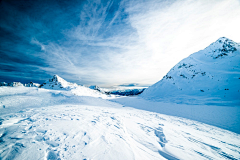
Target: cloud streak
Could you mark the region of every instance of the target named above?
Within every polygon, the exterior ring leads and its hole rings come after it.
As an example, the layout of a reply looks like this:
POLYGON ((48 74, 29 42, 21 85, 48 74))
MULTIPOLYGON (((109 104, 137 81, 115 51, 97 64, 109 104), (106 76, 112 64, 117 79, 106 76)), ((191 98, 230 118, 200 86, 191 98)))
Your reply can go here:
POLYGON ((6 16, 0 16, 0 31, 3 35, 0 39, 0 54, 5 57, 0 62, 4 67, 0 69, 0 73, 4 74, 6 80, 12 78, 22 77, 22 80, 28 80, 31 75, 33 79, 41 81, 53 74, 57 74, 70 81, 88 85, 93 84, 97 84, 101 86, 108 86, 135 83, 142 85, 149 85, 154 83, 161 79, 177 62, 193 53, 206 47, 211 43, 220 37, 224 36, 238 42, 240 41, 240 33, 238 32, 240 15, 240 5, 238 0, 216 0, 206 1, 198 0, 158 1, 154 0, 146 1, 125 0, 119 1, 112 0, 106 1, 102 0, 90 1, 70 1, 66 2, 58 0, 53 1, 43 1, 41 4, 40 1, 30 2, 26 4, 16 4, 6 1, 2 1, 1 6, 6 16))

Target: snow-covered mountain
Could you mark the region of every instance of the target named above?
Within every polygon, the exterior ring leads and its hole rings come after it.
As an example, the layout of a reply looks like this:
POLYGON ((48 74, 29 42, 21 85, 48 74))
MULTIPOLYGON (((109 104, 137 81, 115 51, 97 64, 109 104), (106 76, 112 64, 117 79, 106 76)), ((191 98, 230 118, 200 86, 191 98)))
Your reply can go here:
POLYGON ((58 90, 59 89, 64 89, 69 90, 73 88, 76 88, 78 85, 75 83, 70 83, 65 80, 57 75, 54 75, 53 77, 48 80, 44 83, 39 86, 39 88, 52 89, 58 90))
POLYGON ((29 87, 39 87, 40 85, 41 84, 31 82, 26 84, 24 84, 20 82, 12 82, 8 83, 4 82, 0 82, 0 86, 4 86, 15 87, 24 87, 22 86, 29 87))
POLYGON ((186 58, 181 61, 170 70, 163 78, 163 79, 146 89, 140 96, 147 99, 155 99, 180 103, 194 103, 217 104, 215 103, 224 104, 235 104, 240 105, 240 44, 236 43, 229 39, 222 37, 203 50, 195 53, 186 58))
POLYGON ((41 84, 31 82, 26 84, 23 86, 28 87, 37 87, 37 89, 40 85, 41 84))
POLYGON ((39 86, 39 88, 49 89, 60 90, 71 91, 74 95, 83 96, 103 97, 105 97, 108 95, 102 94, 102 93, 95 90, 93 90, 87 87, 78 85, 79 84, 73 83, 67 82, 67 81, 57 75, 54 75, 53 77, 48 80, 44 83, 39 86))
POLYGON ((8 83, 4 82, 0 82, 0 86, 5 86, 16 87, 23 86, 25 85, 20 82, 12 82, 8 83))

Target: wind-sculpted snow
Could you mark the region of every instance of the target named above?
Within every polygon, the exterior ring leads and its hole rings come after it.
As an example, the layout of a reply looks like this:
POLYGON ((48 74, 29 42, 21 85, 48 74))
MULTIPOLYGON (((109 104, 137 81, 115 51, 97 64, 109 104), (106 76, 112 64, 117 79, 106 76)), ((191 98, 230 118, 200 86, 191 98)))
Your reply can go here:
POLYGON ((146 89, 141 95, 143 98, 150 99, 159 100, 167 102, 183 103, 194 104, 201 104, 232 105, 240 105, 240 45, 228 39, 223 37, 218 40, 203 50, 193 54, 179 62, 178 64, 171 69, 163 79, 146 89))
POLYGON ((240 135, 219 128, 194 121, 162 114, 129 108, 125 106, 99 98, 78 96, 73 95, 71 91, 52 90, 23 87, 0 87, 0 105, 5 105, 5 108, 0 107, 0 159, 15 159, 19 160, 30 159, 45 159, 49 160, 66 159, 76 160, 83 159, 122 159, 149 159, 153 160, 166 159, 240 159, 240 135))

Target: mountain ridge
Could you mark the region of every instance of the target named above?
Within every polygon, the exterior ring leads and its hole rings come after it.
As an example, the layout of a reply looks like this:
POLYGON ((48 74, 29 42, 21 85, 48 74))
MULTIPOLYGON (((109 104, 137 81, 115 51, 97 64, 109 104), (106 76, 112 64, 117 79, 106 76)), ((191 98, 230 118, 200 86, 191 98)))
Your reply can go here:
POLYGON ((227 103, 240 105, 239 96, 240 98, 240 52, 240 45, 225 37, 221 37, 215 42, 211 44, 204 49, 199 51, 192 54, 188 57, 182 60, 173 67, 162 79, 145 90, 140 96, 146 99, 153 99, 163 101, 173 101, 177 103, 194 103, 198 104, 209 103, 227 104, 227 103))

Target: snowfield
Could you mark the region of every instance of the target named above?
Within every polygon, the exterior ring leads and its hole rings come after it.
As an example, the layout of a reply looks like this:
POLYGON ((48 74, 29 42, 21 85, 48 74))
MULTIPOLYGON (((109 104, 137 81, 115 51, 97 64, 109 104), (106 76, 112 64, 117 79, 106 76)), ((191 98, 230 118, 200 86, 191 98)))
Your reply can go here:
POLYGON ((131 108, 99 97, 79 96, 75 95, 71 91, 63 90, 53 90, 31 87, 0 87, 0 125, 0 156, 2 160, 16 159, 20 160, 39 159, 55 160, 60 159, 78 159, 128 159, 173 159, 240 159, 240 135, 226 130, 195 121, 177 117, 131 108))

